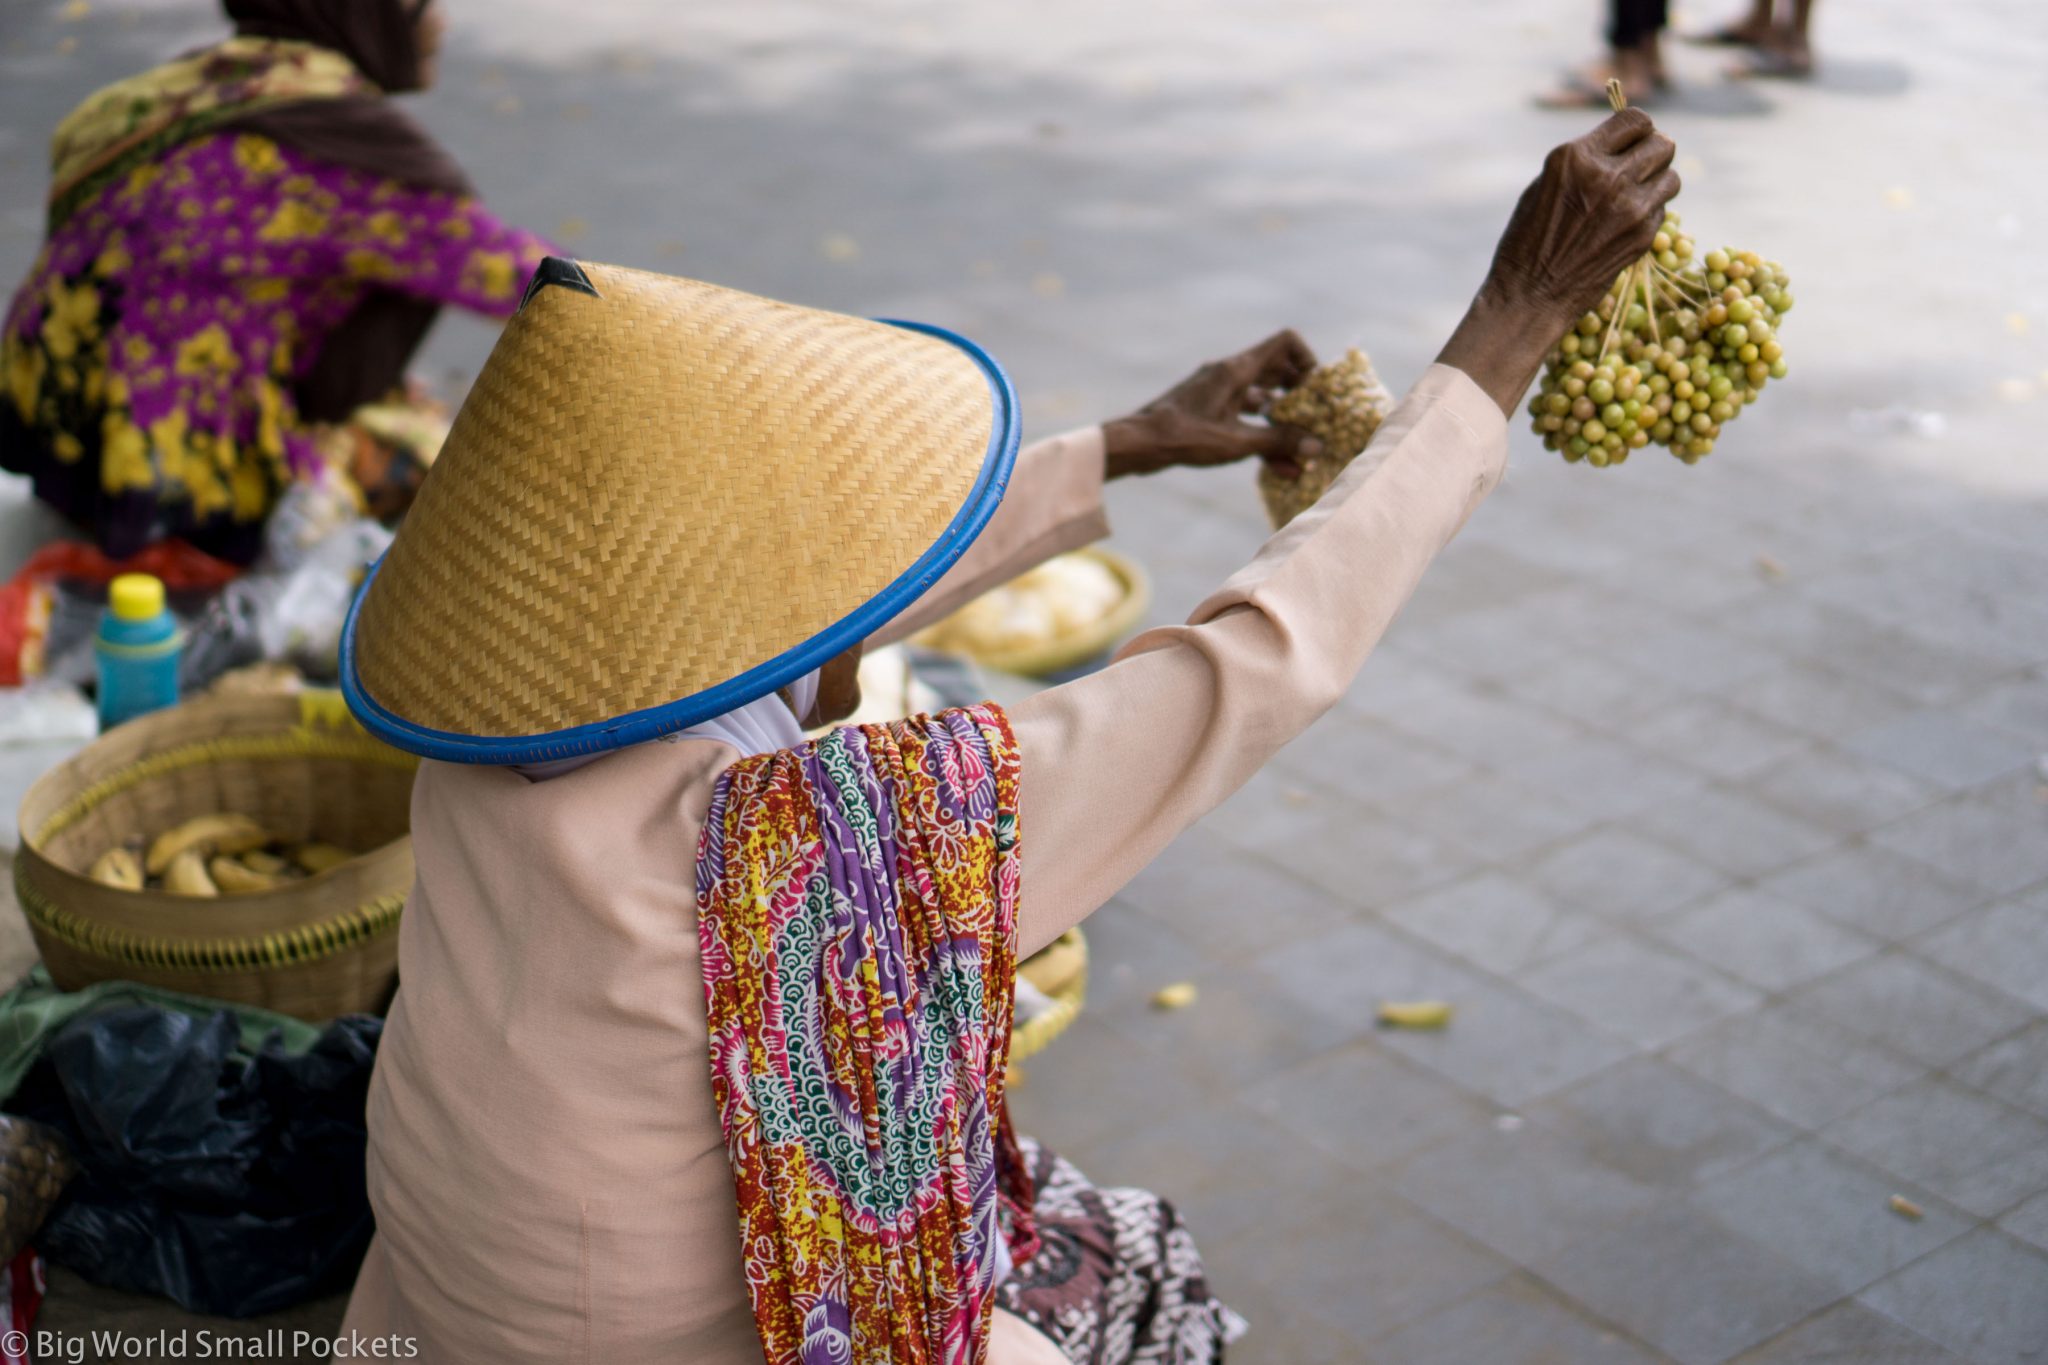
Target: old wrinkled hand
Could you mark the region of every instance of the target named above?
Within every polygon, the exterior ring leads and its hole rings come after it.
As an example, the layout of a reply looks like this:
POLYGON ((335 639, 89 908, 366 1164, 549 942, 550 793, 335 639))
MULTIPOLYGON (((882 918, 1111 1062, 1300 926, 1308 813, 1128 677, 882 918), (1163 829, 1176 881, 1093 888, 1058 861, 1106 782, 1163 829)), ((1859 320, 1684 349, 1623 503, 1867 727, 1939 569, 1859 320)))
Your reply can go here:
POLYGON ((1623 271, 1650 249, 1668 203, 1681 189, 1672 165, 1676 147, 1640 110, 1630 109, 1615 114, 1590 133, 1554 149, 1515 207, 1473 307, 1438 358, 1465 371, 1509 413, 1515 409, 1547 350, 1578 316, 1595 306, 1623 271))
POLYGON ((1278 466, 1291 467, 1297 455, 1315 453, 1315 440, 1296 429, 1247 421, 1244 416, 1262 411, 1271 390, 1289 388, 1315 367, 1315 356, 1303 340, 1292 331, 1283 331, 1238 354, 1206 365, 1134 414, 1105 424, 1107 478, 1149 473, 1175 466, 1213 466, 1259 456, 1278 466))

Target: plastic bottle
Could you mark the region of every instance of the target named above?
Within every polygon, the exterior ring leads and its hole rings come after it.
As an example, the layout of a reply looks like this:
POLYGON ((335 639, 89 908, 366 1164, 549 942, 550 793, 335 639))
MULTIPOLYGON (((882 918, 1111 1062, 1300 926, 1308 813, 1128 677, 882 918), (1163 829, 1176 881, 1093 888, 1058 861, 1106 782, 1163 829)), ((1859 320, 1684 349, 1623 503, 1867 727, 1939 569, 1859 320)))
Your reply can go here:
POLYGON ((165 590, 162 581, 148 574, 124 574, 111 580, 108 607, 103 614, 95 641, 98 670, 98 710, 102 732, 128 720, 178 702, 178 672, 185 635, 165 605, 165 590))

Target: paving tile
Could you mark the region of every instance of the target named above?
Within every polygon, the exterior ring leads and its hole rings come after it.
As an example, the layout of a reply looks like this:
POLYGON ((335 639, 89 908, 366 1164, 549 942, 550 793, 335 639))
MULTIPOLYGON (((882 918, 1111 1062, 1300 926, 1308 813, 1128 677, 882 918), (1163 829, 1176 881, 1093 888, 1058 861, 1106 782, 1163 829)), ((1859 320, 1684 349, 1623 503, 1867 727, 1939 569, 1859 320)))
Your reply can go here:
POLYGON ((1444 999, 1454 1003, 1457 1015, 1447 1031, 1427 1033, 1388 1032, 1377 1035, 1382 1045, 1498 1104, 1519 1106, 1627 1056, 1627 1045, 1450 959, 1377 926, 1356 925, 1315 942, 1295 945, 1262 956, 1255 965, 1272 989, 1346 1024, 1369 1018, 1378 1000, 1444 999))
POLYGON ((1637 1056, 1529 1108, 1528 1116, 1577 1140, 1591 1156, 1644 1185, 1680 1190, 1713 1178, 1795 1138, 1797 1130, 1719 1088, 1663 1062, 1637 1056))
POLYGON ((1500 692, 1463 685, 1439 686, 1432 696, 1386 718, 1394 727, 1483 766, 1499 768, 1504 757, 1569 743, 1584 736, 1581 729, 1541 709, 1500 692))
POLYGON ((1503 687, 1513 696, 1537 703, 1553 713, 1587 725, 1604 727, 1630 721, 1659 705, 1671 695, 1668 685, 1616 662, 1572 651, 1501 680, 1503 687))
POLYGON ((1740 1358, 1736 1365, 1967 1365, 1961 1358, 1877 1312, 1854 1302, 1840 1304, 1740 1358))
POLYGON ((1500 873, 1488 871, 1406 901, 1386 912, 1386 919, 1454 955, 1504 976, 1583 946, 1612 931, 1595 917, 1564 909, 1542 893, 1500 873))
POLYGON ((1973 531, 1946 530, 1925 544, 1924 552, 1914 555, 1915 567, 1938 582, 1986 596, 2013 593, 2034 600, 2048 599, 2048 563, 2037 553, 1973 531))
POLYGON ((1596 814, 1515 780, 1491 774, 1479 774, 1433 792, 1415 793, 1381 805, 1391 818, 1479 857, 1507 858, 1582 832, 1599 820, 1596 814))
POLYGON ((1911 703, 1883 689, 1806 661, 1785 665, 1750 678, 1726 697, 1731 704, 1787 727, 1819 738, 1835 738, 1891 719, 1909 709, 1911 703))
POLYGON ((1771 805, 1841 834, 1856 834, 1914 811, 1941 797, 1944 789, 1881 764, 1827 747, 1817 747, 1779 762, 1752 777, 1747 787, 1771 805))
POLYGON ((1624 938, 1599 942, 1524 974, 1520 983, 1534 994, 1644 1048, 1660 1047, 1714 1021, 1752 1007, 1762 998, 1754 990, 1673 954, 1624 938))
POLYGON ((1634 669, 1685 688, 1710 689, 1721 694, 1739 690, 1746 681, 1784 664, 1785 656, 1774 648, 1724 631, 1687 622, 1683 625, 1669 624, 1631 635, 1620 648, 1608 651, 1634 669))
POLYGON ((1703 787, 1705 774, 1624 743, 1600 736, 1589 736, 1499 755, 1495 764, 1508 774, 1591 817, 1613 820, 1642 809, 1656 806, 1703 787))
POLYGON ((1366 1017, 1345 1021, 1303 1007, 1298 1001, 1268 989, 1239 966, 1209 967, 1190 976, 1177 977, 1167 973, 1146 974, 1143 995, 1111 1005, 1090 1001, 1121 1033, 1153 1049, 1183 1077, 1202 1087, 1235 1089, 1360 1037, 1371 1027, 1366 1017), (1161 1010, 1150 1005, 1150 995, 1160 987, 1178 979, 1191 982, 1198 990, 1195 1004, 1179 1010, 1161 1010))
POLYGON ((1754 551, 1746 548, 1731 554, 1725 545, 1705 550, 1689 546, 1667 546, 1647 554, 1634 565, 1634 575, 1615 584, 1617 590, 1632 594, 1649 605, 1709 620, 1717 619, 1728 606, 1744 601, 1755 588, 1760 576, 1754 551))
POLYGON ((2033 1192, 2048 1185, 2048 1123, 1938 1077, 1930 1077, 1901 1088, 1821 1130, 1821 1137, 1929 1190, 1965 1210, 1987 1218, 2000 1216, 2033 1192))
POLYGON ((1277 1066, 1243 1093, 1244 1102, 1348 1165, 1366 1170, 1393 1161, 1446 1138, 1492 1126, 1494 1110, 1462 1089, 1366 1040, 1279 1071, 1277 1066))
POLYGON ((1301 837, 1301 832, 1346 800, 1342 795, 1310 779, 1275 768, 1260 769, 1195 826, 1189 843, 1219 838, 1230 848, 1254 851, 1265 847, 1286 846, 1301 837))
POLYGON ((1056 1066, 1050 1054, 1044 1064, 1029 1068, 1027 1084, 1017 1092, 1013 1103, 1019 1128, 1063 1152, 1137 1124, 1201 1109, 1206 1104, 1206 1093, 1148 1049, 1116 1032, 1092 1011, 1084 1013, 1059 1041, 1056 1066))
POLYGON ((1859 844, 1826 853, 1778 872, 1758 883, 1761 890, 1804 905, 1840 924, 1896 942, 1916 936, 1982 905, 1989 898, 1983 890, 1948 877, 1921 862, 1878 846, 1859 844))
POLYGON ((1530 1268, 1546 1280, 1685 1365, 1715 1365, 1805 1319, 1837 1296, 1828 1285, 1762 1245, 1729 1231, 1694 1208, 1678 1203, 1603 1231, 1571 1248, 1537 1260, 1530 1268))
POLYGON ((1896 1177, 1869 1166, 1816 1139, 1808 1138, 1709 1183, 1694 1196, 1693 1205, 1713 1219, 1778 1253, 1844 1295, 1852 1294, 1973 1228, 1975 1221, 1916 1190, 1902 1187, 1896 1177), (1898 1214, 1888 1204, 1894 1194, 1913 1198, 1924 1212, 1917 1221, 1898 1214))
POLYGON ((2020 736, 1971 720, 1945 708, 1913 712, 1842 738, 1843 748, 1951 790, 1975 786, 2032 764, 2038 755, 2034 745, 2020 736))
POLYGON ((1322 807, 1302 810, 1281 839, 1261 839, 1227 825, 1214 826, 1219 834, 1285 872, 1308 881, 1332 894, 1350 912, 1378 909, 1429 888, 1450 882, 1479 868, 1481 855, 1386 819, 1371 817, 1355 809, 1322 807))
POLYGON ((2048 1257, 1992 1229, 1979 1229, 1863 1292, 1859 1300, 1980 1365, 2038 1365, 2048 1344, 2048 1257))
POLYGON ((1986 690, 1957 707, 1959 714, 1981 723, 2024 736, 2038 747, 2048 748, 2048 678, 2034 676, 2003 682, 1986 690))
POLYGON ((1801 659, 1840 673, 1883 683, 1884 688, 1924 705, 1943 705, 1975 692, 2011 669, 2006 664, 1959 649, 1932 644, 1837 607, 1802 596, 1782 595, 1760 608, 1727 615, 1729 629, 1775 644, 1801 659))
POLYGON ((1247 1335, 1228 1349, 1229 1365, 1300 1365, 1307 1361, 1363 1362, 1368 1359, 1363 1342, 1329 1321, 1323 1314, 1324 1305, 1282 1287, 1266 1286, 1239 1268, 1239 1260, 1255 1262, 1257 1252, 1242 1256, 1233 1249, 1219 1249, 1221 1260, 1204 1248, 1205 1267, 1212 1290, 1248 1323, 1247 1335))
MULTIPOLYGON (((1216 960, 1229 962, 1279 944, 1324 933, 1349 921, 1348 908, 1326 891, 1284 874, 1268 863, 1217 839, 1185 838, 1177 841, 1120 892, 1116 898, 1216 960)), ((1089 921, 1088 931, 1093 934, 1101 912, 1089 921)))
POLYGON ((1644 813, 1630 824, 1639 832, 1661 840, 1734 877, 1756 877, 1825 850, 1836 841, 1836 836, 1822 828, 1727 789, 1711 788, 1680 797, 1644 813))
MULTIPOLYGON (((1274 1236, 1328 1214, 1334 1191, 1342 1191, 1343 1207, 1358 1207, 1372 1186, 1349 1167, 1249 1107, 1222 1096, 1196 1116, 1178 1115, 1145 1121, 1089 1141, 1056 1148, 1100 1186, 1131 1185, 1155 1191, 1181 1211, 1206 1258, 1234 1248, 1260 1249, 1274 1236)), ((1019 1114, 1019 1130, 1037 1137, 1044 1131, 1027 1110, 1019 1114)), ((1037 1087, 1033 1076, 1019 1104, 1037 1087)))
POLYGON ((1625 728, 1628 741, 1633 745, 1722 779, 1740 779, 1793 755, 1808 745, 1807 737, 1800 732, 1739 711, 1714 697, 1683 698, 1658 708, 1625 728))
POLYGON ((1658 924, 1652 933, 1691 956, 1766 991, 1781 991, 1878 951, 1882 942, 1843 928, 1794 903, 1751 888, 1740 888, 1724 893, 1658 924))
POLYGON ((1914 950, 1953 970, 1992 985, 2044 1011, 2048 1011, 2048 889, 2028 897, 2006 901, 1966 915, 1913 941, 1914 950))
POLYGON ((1561 655, 1569 647, 1518 602, 1469 610, 1427 621, 1420 620, 1403 635, 1403 647, 1426 658, 1440 660, 1471 677, 1490 680, 1509 678, 1561 655))
POLYGON ((1912 515, 1894 498, 1873 497, 1857 499, 1838 486, 1834 494, 1796 507, 1758 505, 1761 535, 1769 544, 1782 547, 1781 556, 1801 579, 1822 570, 1831 561, 1861 559, 1876 552, 1927 540, 1929 524, 1925 517, 1912 515))
POLYGON ((2013 1106, 2048 1119, 2048 1020, 2040 1020, 2016 1034, 1999 1041, 1951 1066, 1952 1076, 2013 1106))
POLYGON ((1092 915, 1084 925, 1090 952, 1087 1002, 1092 1011, 1106 1013, 1124 1005, 1142 1005, 1161 984, 1195 976, 1217 965, 1213 959, 1171 925, 1165 925, 1119 901, 1113 901, 1092 915))
POLYGON ((1461 535, 1437 558, 1409 606, 1417 614, 1437 614, 1440 608, 1470 609, 1470 604, 1514 604, 1526 617, 1540 614, 1531 610, 1529 602, 1559 590, 1575 591, 1569 578, 1530 559, 1508 546, 1461 535))
POLYGON ((1660 1193, 1593 1155, 1577 1138, 1527 1123, 1513 1131, 1492 1127, 1437 1144, 1408 1160, 1391 1175, 1392 1186, 1415 1204, 1513 1260, 1527 1262, 1570 1246, 1611 1224, 1654 1208, 1660 1193))
POLYGON ((1818 1128, 1923 1075, 1924 1068, 1859 1039, 1857 1035, 1825 1021, 1794 1018, 1780 1006, 1726 1020, 1685 1039, 1664 1053, 1666 1060, 1712 1082, 1781 1119, 1804 1128, 1818 1128))
POLYGON ((1814 582, 1811 592, 1861 615, 1938 646, 1962 650, 2012 665, 2027 666, 2048 656, 2048 614, 2027 600, 2023 589, 1991 594, 1964 590, 1926 573, 1913 554, 1874 566, 1859 564, 1814 582))
POLYGON ((1445 680, 1441 665, 1403 650, 1396 641, 1388 640, 1376 648, 1340 703, 1339 711, 1383 723, 1395 716, 1428 704, 1443 691, 1445 680))
POLYGON ((1897 949, 1848 967, 1803 989, 1797 1000, 1798 1011, 1818 1014, 1873 1040, 1895 1052, 1929 1066, 1944 1066, 2023 1026, 2031 1016, 2022 1004, 1897 949))
POLYGON ((1418 791, 1441 788, 1470 776, 1477 770, 1469 762, 1375 721, 1338 714, 1327 717, 1275 757, 1268 771, 1304 777, 1348 798, 1371 801, 1396 799, 1418 791))
POLYGON ((1931 805, 1871 834, 1873 842, 1918 859, 1953 877, 1998 894, 2012 894, 2048 878, 2048 804, 2036 795, 2038 784, 2030 772, 1931 805))
POLYGON ((1459 1236, 1392 1196, 1362 1191, 1325 1210, 1320 1218, 1270 1231, 1255 1265, 1246 1268, 1264 1284, 1285 1287, 1316 1307, 1320 1315, 1345 1332, 1363 1338, 1392 1332, 1510 1274, 1513 1266, 1492 1253, 1459 1236))
POLYGON ((1646 921, 1681 908, 1729 885, 1727 876, 1667 846, 1620 828, 1601 829, 1543 854, 1518 868, 1560 905, 1627 922, 1646 921))
POLYGON ((1516 1274, 1373 1344, 1369 1356, 1374 1365, 1511 1365, 1653 1365, 1662 1358, 1613 1328, 1597 1322, 1530 1277, 1516 1274))
POLYGON ((2003 1217, 1997 1225, 2005 1232, 2042 1250, 2048 1250, 2048 1190, 2030 1199, 2003 1217))

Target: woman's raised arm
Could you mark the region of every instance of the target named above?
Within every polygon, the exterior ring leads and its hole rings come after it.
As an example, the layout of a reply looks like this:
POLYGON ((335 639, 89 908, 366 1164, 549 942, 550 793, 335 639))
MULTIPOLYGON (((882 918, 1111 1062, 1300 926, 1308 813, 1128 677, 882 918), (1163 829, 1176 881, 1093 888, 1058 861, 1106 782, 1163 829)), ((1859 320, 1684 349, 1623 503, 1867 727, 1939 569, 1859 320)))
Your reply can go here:
POLYGON ((1146 632, 1100 673, 1040 693, 1011 712, 1023 762, 1020 831, 1024 862, 1020 950, 1034 951, 1103 904, 1177 835, 1241 786, 1263 763, 1337 701, 1413 591, 1426 567, 1500 478, 1506 462, 1506 422, 1551 345, 1649 245, 1678 181, 1669 169, 1673 148, 1638 111, 1627 111, 1552 154, 1514 212, 1483 288, 1441 355, 1374 438, 1373 459, 1357 461, 1315 506, 1296 519, 1179 626, 1146 632))

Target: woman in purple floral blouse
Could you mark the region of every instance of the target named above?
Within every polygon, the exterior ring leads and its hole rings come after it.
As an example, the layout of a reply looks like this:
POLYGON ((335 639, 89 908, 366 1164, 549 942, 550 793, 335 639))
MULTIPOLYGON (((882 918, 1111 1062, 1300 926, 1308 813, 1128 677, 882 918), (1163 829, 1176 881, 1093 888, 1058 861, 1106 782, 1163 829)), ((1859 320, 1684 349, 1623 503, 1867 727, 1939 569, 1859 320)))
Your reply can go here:
MULTIPOLYGON (((265 518, 286 484, 337 464, 344 480, 365 470, 350 414, 399 388, 407 360, 443 303, 508 317, 548 243, 491 216, 448 154, 386 97, 428 82, 440 25, 427 0, 226 0, 235 36, 94 94, 58 127, 46 244, 0 330, 0 465, 33 478, 38 495, 84 528, 116 559, 172 536, 239 563, 255 557, 265 518)), ((364 489, 367 510, 398 510, 364 489)))

